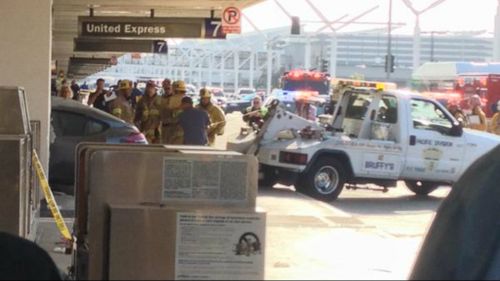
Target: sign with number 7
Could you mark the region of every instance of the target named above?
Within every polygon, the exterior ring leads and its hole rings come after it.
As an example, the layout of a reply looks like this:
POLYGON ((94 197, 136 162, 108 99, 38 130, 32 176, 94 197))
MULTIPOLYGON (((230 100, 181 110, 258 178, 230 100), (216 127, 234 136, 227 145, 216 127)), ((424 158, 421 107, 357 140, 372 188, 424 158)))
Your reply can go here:
POLYGON ((153 53, 164 54, 168 54, 168 45, 166 41, 162 41, 158 40, 160 41, 154 41, 153 50, 154 48, 153 53))
POLYGON ((205 19, 205 34, 204 38, 207 39, 226 39, 226 35, 222 30, 222 20, 220 19, 205 19))

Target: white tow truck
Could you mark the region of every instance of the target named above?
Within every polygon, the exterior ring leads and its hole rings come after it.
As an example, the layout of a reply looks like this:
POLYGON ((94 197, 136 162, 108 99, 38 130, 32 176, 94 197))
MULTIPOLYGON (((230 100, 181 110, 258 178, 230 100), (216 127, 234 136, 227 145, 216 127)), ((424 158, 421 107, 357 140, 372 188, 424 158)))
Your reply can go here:
POLYGON ((414 93, 395 90, 383 91, 367 88, 346 88, 336 106, 335 111, 329 122, 311 122, 286 111, 277 101, 273 102, 267 120, 259 131, 243 133, 236 139, 229 142, 228 149, 255 155, 259 158, 261 185, 272 186, 277 183, 295 186, 296 190, 324 201, 332 201, 338 198, 345 186, 355 189, 375 185, 382 187, 383 192, 397 185, 397 181, 404 181, 411 191, 419 195, 427 195, 442 185, 450 185, 457 181, 471 164, 500 144, 500 138, 491 134, 463 129, 446 108, 436 101, 414 93))

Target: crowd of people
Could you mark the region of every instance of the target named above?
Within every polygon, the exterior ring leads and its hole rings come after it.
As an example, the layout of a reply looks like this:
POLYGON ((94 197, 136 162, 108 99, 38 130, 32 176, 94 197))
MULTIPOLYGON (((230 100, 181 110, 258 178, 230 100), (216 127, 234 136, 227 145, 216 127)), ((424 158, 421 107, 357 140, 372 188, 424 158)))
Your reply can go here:
POLYGON ((162 86, 159 91, 154 81, 147 81, 144 93, 137 88, 137 83, 133 84, 130 80, 120 80, 114 90, 105 90, 105 80, 97 79, 95 91, 90 94, 87 104, 97 109, 107 112, 128 123, 135 125, 145 136, 150 144, 215 146, 216 136, 223 135, 226 124, 226 118, 222 109, 213 102, 211 91, 204 88, 200 90, 200 104, 195 107, 192 98, 186 95, 187 89, 184 81, 173 81, 166 79, 162 82, 162 86))
MULTIPOLYGON (((184 81, 172 81, 168 79, 164 79, 158 91, 155 81, 148 81, 144 92, 138 89, 138 83, 127 80, 118 81, 117 85, 106 88, 106 81, 101 78, 96 81, 95 90, 88 95, 87 105, 115 116, 130 124, 134 125, 143 133, 150 144, 184 145, 204 145, 215 146, 216 137, 224 134, 226 123, 225 113, 214 101, 212 92, 206 88, 202 88, 199 93, 199 104, 195 106, 192 98, 187 95, 187 87, 184 81)), ((69 84, 64 72, 60 71, 56 78, 52 80, 52 95, 65 99, 81 101, 80 91, 90 89, 86 83, 80 86, 74 79, 69 84)), ((252 100, 252 105, 243 112, 243 119, 248 125, 257 129, 262 126, 268 113, 261 97, 257 96, 252 100)))
POLYGON ((70 84, 69 81, 66 77, 64 71, 60 71, 55 79, 52 79, 51 92, 52 96, 60 97, 65 99, 69 99, 78 100, 80 96, 80 90, 88 90, 88 85, 85 83, 81 86, 77 84, 77 81, 73 79, 70 84))
POLYGON ((480 131, 494 133, 492 134, 500 135, 500 100, 497 104, 496 109, 496 113, 489 123, 483 108, 483 103, 479 95, 473 95, 469 101, 469 105, 471 110, 471 114, 467 114, 461 109, 460 103, 453 101, 448 104, 448 109, 460 123, 464 128, 467 128, 480 131))

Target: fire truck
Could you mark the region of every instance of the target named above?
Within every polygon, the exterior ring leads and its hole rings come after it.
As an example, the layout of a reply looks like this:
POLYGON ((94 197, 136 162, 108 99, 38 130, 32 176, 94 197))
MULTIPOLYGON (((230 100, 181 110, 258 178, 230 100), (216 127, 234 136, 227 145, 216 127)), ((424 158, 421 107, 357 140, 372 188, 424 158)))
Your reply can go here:
POLYGON ((281 89, 275 89, 267 100, 269 102, 275 100, 279 100, 282 105, 290 112, 297 112, 297 100, 306 101, 315 105, 318 109, 317 114, 322 115, 326 109, 324 107, 330 99, 331 89, 331 78, 329 74, 322 72, 298 70, 293 70, 289 72, 285 72, 281 79, 281 89))
MULTIPOLYGON (((492 74, 470 73, 466 73, 464 74, 460 74, 456 80, 455 87, 455 92, 461 94, 463 98, 463 101, 469 100, 472 96, 477 94, 482 98, 485 112, 488 117, 492 117, 496 111, 497 104, 500 100, 500 74, 492 74)), ((462 102, 464 107, 466 107, 466 103, 462 102)))
POLYGON ((456 96, 459 95, 459 101, 464 111, 470 110, 468 102, 472 96, 479 95, 483 102, 483 109, 488 117, 491 117, 496 111, 497 104, 500 100, 500 63, 464 63, 444 62, 442 63, 426 63, 414 72, 412 83, 412 88, 420 92, 433 93, 439 101, 445 105, 452 100, 457 100, 456 96))
POLYGON ((294 71, 287 72, 282 76, 281 81, 283 91, 292 92, 317 92, 321 96, 328 96, 330 93, 331 87, 330 83, 331 79, 330 75, 326 73, 313 71, 293 70, 294 71))

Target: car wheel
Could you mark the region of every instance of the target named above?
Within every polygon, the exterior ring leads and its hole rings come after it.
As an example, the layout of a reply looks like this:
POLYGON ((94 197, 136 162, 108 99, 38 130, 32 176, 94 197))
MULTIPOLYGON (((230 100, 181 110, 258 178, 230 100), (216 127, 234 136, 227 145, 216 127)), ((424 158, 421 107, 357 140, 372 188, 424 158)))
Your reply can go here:
POLYGON ((434 191, 439 188, 439 184, 434 183, 430 182, 414 181, 405 181, 405 183, 409 190, 410 190, 417 195, 422 196, 426 196, 433 192, 434 191))
POLYGON ((299 181, 298 186, 298 190, 316 199, 327 202, 336 200, 341 193, 346 182, 346 171, 343 164, 338 160, 334 158, 320 158, 311 168, 299 181))

